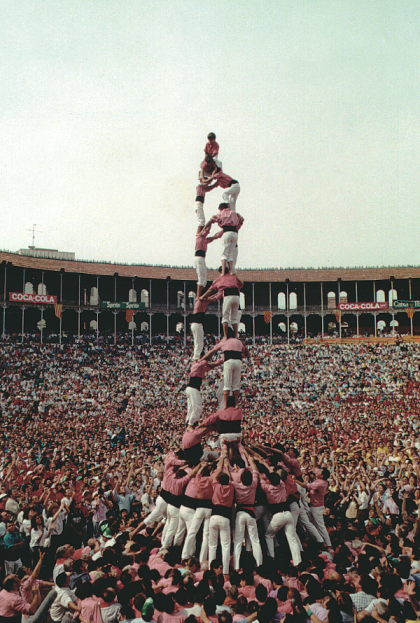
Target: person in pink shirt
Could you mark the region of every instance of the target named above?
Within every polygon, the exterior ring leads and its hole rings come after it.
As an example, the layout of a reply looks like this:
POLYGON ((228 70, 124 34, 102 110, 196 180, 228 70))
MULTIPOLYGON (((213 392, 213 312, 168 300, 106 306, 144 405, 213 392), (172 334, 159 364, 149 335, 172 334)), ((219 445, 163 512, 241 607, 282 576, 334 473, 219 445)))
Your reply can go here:
POLYGON ((202 301, 214 302, 223 297, 222 323, 224 339, 227 339, 227 332, 230 325, 233 328, 235 337, 238 338, 238 329, 240 314, 239 308, 240 302, 240 291, 245 284, 238 278, 236 274, 231 275, 223 274, 213 282, 209 289, 200 297, 202 301))
POLYGON ((196 546, 196 537, 202 523, 204 522, 203 531, 203 539, 199 557, 200 563, 208 559, 208 548, 209 526, 212 510, 212 502, 213 490, 210 467, 206 464, 197 474, 195 481, 197 501, 197 506, 192 520, 188 529, 181 556, 182 560, 190 557, 194 554, 196 546))
POLYGON ((222 552, 223 572, 226 577, 229 572, 230 542, 230 521, 231 513, 234 497, 234 488, 231 479, 228 464, 226 447, 224 449, 218 463, 217 469, 214 473, 212 479, 213 492, 212 501, 213 506, 209 529, 209 566, 216 557, 217 545, 220 537, 222 552))
POLYGON ((294 522, 287 503, 287 491, 284 483, 287 477, 287 472, 283 468, 280 473, 275 472, 266 462, 261 461, 268 470, 268 477, 264 474, 260 474, 260 484, 262 489, 266 494, 272 517, 266 531, 266 540, 268 555, 274 558, 274 537, 279 530, 284 527, 287 540, 291 551, 293 563, 296 567, 301 561, 301 557, 299 544, 296 537, 294 522))
POLYGON ((200 468, 200 463, 188 473, 183 469, 178 469, 175 471, 169 472, 167 484, 171 497, 168 502, 167 515, 167 525, 162 540, 162 548, 167 549, 172 545, 178 528, 179 512, 180 507, 184 490, 189 481, 193 478, 200 468))
POLYGON ((80 616, 82 620, 91 623, 103 623, 102 615, 98 597, 94 596, 93 590, 94 590, 93 584, 89 582, 84 582, 76 588, 77 605, 81 608, 80 616))
POLYGON ((247 532, 251 545, 254 558, 258 568, 262 563, 262 552, 258 534, 258 530, 255 513, 255 500, 258 483, 258 471, 255 462, 242 446, 239 443, 239 447, 242 461, 246 467, 236 468, 236 470, 231 472, 232 482, 235 490, 236 512, 234 543, 234 569, 239 570, 240 557, 244 538, 247 532))
POLYGON ((209 304, 209 300, 202 301, 199 297, 197 297, 194 306, 193 313, 190 319, 190 326, 193 337, 194 344, 193 361, 198 361, 200 358, 204 348, 204 329, 205 313, 209 304))
POLYGON ((309 492, 310 496, 311 512, 311 519, 327 547, 331 548, 331 541, 324 522, 324 498, 328 491, 328 483, 329 473, 328 469, 324 468, 315 470, 316 480, 309 483, 301 483, 309 492))
POLYGON ((216 136, 214 132, 210 132, 207 137, 208 140, 204 148, 204 152, 206 156, 211 156, 216 164, 218 168, 222 169, 222 162, 218 159, 220 146, 216 141, 216 136))
POLYGON ((197 487, 196 485, 198 476, 203 470, 206 464, 204 463, 198 466, 199 468, 195 476, 191 479, 187 485, 183 496, 182 497, 182 502, 179 511, 179 518, 177 531, 174 540, 174 546, 180 546, 183 544, 184 538, 193 520, 198 503, 197 492, 197 487))
POLYGON ((243 225, 244 219, 241 215, 232 210, 229 204, 225 202, 219 204, 219 213, 211 217, 211 218, 206 224, 204 230, 210 231, 211 225, 216 222, 223 231, 223 236, 222 240, 223 246, 223 250, 221 259, 222 267, 222 274, 226 274, 226 266, 229 270, 229 274, 233 275, 233 264, 235 253, 235 248, 238 243, 238 232, 243 225))
POLYGON ((210 359, 214 354, 221 350, 224 356, 224 387, 223 391, 224 397, 224 407, 227 408, 227 402, 231 391, 235 401, 235 407, 238 407, 239 392, 241 376, 242 360, 243 355, 249 356, 249 352, 244 343, 234 337, 228 337, 234 333, 229 329, 227 333, 227 339, 220 342, 211 350, 206 353, 200 362, 210 359))
POLYGON ((229 396, 227 402, 227 408, 220 409, 206 417, 203 423, 204 427, 208 427, 218 425, 220 434, 220 442, 223 443, 223 441, 230 442, 236 442, 241 440, 242 438, 241 424, 243 415, 242 411, 239 407, 235 407, 234 396, 229 396))
POLYGON ((34 614, 38 606, 38 591, 34 591, 32 602, 28 603, 19 593, 19 589, 21 582, 17 575, 13 574, 9 574, 3 581, 3 588, 0 592, 0 616, 2 620, 7 619, 9 623, 20 623, 22 615, 29 615, 34 614))
POLYGON ((222 358, 212 363, 202 360, 194 362, 191 367, 189 381, 188 385, 185 391, 187 398, 187 412, 186 421, 188 425, 193 425, 201 418, 202 412, 202 398, 200 390, 202 382, 207 372, 212 369, 223 363, 222 358))
POLYGON ((198 300, 200 297, 203 289, 207 284, 207 268, 205 259, 208 245, 215 240, 222 237, 223 231, 218 232, 215 236, 209 237, 209 230, 204 228, 199 224, 195 239, 195 256, 194 265, 197 275, 197 292, 196 296, 198 300))

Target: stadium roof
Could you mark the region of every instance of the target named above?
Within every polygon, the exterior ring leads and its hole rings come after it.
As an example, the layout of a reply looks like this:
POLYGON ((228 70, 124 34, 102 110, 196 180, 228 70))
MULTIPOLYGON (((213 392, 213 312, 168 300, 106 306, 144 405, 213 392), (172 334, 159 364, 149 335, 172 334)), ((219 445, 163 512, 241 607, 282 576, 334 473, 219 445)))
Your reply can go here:
MULTIPOLYGON (((63 269, 69 273, 77 273, 99 276, 112 276, 116 273, 123 277, 137 277, 147 279, 165 279, 168 275, 173 280, 179 280, 196 281, 196 273, 193 268, 144 265, 133 265, 103 262, 53 259, 30 257, 13 253, 0 251, 0 262, 9 262, 18 267, 48 271, 59 271, 63 269)), ((249 282, 285 282, 287 278, 292 282, 336 282, 339 278, 343 281, 352 281, 389 280, 391 276, 396 279, 420 278, 420 266, 407 266, 403 267, 322 268, 247 269, 238 270, 238 276, 243 280, 249 282)), ((209 270, 208 279, 214 278, 219 274, 214 270, 209 270)))

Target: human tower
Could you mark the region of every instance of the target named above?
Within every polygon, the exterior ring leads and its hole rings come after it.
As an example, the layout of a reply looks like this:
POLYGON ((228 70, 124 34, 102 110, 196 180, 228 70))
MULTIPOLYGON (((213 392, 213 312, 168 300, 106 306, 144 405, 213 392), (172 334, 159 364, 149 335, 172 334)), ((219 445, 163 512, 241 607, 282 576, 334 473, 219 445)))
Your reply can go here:
POLYGON ((187 402, 186 428, 182 438, 182 449, 167 454, 161 492, 152 513, 137 527, 150 526, 160 519, 165 521, 162 539, 162 552, 173 546, 182 546, 182 559, 193 557, 197 548, 197 534, 203 524, 203 536, 199 554, 200 563, 208 559, 209 566, 215 560, 219 541, 221 545, 223 574, 230 573, 231 525, 233 529, 233 569, 239 569, 244 537, 257 565, 262 565, 263 557, 256 520, 262 517, 265 525, 265 541, 268 556, 274 557, 275 535, 283 527, 294 565, 300 564, 302 546, 295 531, 298 520, 309 535, 320 543, 330 544, 324 525, 322 534, 309 520, 306 509, 300 504, 298 487, 304 492, 297 450, 285 455, 284 448, 275 450, 276 459, 269 464, 265 459, 271 454, 264 448, 243 444, 241 426, 243 414, 239 404, 242 358, 249 355, 248 349, 238 337, 240 292, 244 284, 235 274, 238 255, 238 233, 245 220, 235 209, 241 186, 237 180, 224 173, 219 158, 219 147, 214 133, 210 133, 205 148, 205 157, 200 167, 199 184, 196 190, 195 210, 198 221, 195 243, 195 267, 197 274, 197 292, 191 325, 194 342, 193 360, 186 390, 187 402), (209 303, 223 299, 222 315, 223 339, 204 355, 204 319, 209 303), (207 373, 218 365, 223 365, 223 377, 217 391, 218 409, 203 419, 201 388, 207 373), (220 237, 222 244, 220 275, 205 292, 207 280, 206 253, 208 244, 220 237), (217 213, 206 222, 204 212, 205 195, 218 187, 224 189, 217 213), (203 452, 202 439, 218 431, 221 452, 216 464, 203 452), (213 224, 218 225, 219 231, 213 237, 209 236, 213 224))

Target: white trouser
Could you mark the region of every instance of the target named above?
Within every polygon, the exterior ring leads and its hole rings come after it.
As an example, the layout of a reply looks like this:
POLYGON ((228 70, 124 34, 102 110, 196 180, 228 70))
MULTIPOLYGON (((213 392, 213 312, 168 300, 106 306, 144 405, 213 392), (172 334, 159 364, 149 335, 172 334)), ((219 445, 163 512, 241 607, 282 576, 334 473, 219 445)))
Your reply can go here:
POLYGON ((205 257, 199 256, 195 256, 194 261, 194 267, 196 271, 198 280, 197 283, 200 286, 205 287, 207 283, 207 269, 205 259, 205 257))
POLYGON ((177 531, 174 540, 174 546, 178 546, 182 545, 185 536, 193 519, 196 510, 188 507, 181 505, 179 512, 179 518, 177 531))
POLYGON ((204 211, 203 207, 203 203, 199 201, 195 201, 195 210, 197 215, 198 223, 200 226, 204 227, 206 222, 205 219, 204 211))
POLYGON ((240 301, 239 295, 228 295, 223 297, 222 320, 222 324, 227 323, 231 326, 238 323, 238 316, 240 301))
POLYGON ((168 503, 167 512, 167 520, 168 524, 165 533, 164 537, 162 539, 162 549, 168 549, 172 544, 178 527, 179 513, 179 508, 176 507, 168 503))
POLYGON ((223 433, 219 435, 219 440, 221 445, 225 442, 231 443, 233 442, 237 442, 242 440, 242 433, 223 433))
POLYGON ((187 398, 187 414, 186 421, 188 425, 192 425, 196 423, 201 417, 203 408, 202 407, 202 399, 200 391, 198 389, 188 386, 185 391, 187 398))
POLYGON ((223 201, 230 204, 230 209, 234 212, 236 212, 236 204, 237 198, 240 192, 240 183, 236 183, 226 189, 222 195, 223 201))
POLYGON ((292 514, 289 511, 277 512, 272 518, 266 532, 266 540, 268 555, 274 558, 274 537, 279 530, 284 527, 285 533, 291 552, 293 563, 296 567, 301 561, 300 550, 296 535, 292 514))
POLYGON ((242 361, 237 359, 230 359, 224 363, 224 391, 238 391, 240 387, 242 361))
MULTIPOLYGON (((308 533, 308 535, 319 543, 323 543, 323 540, 318 531, 315 527, 310 521, 306 512, 303 506, 299 506, 298 502, 295 502, 290 505, 290 510, 292 514, 294 520, 295 530, 298 524, 301 526, 305 533, 308 533)), ((298 538, 300 543, 299 536, 298 538)))
POLYGON ((312 522, 316 528, 324 542, 327 547, 331 547, 331 543, 330 538, 325 526, 324 517, 324 506, 316 507, 311 506, 310 513, 310 518, 312 522))
POLYGON ((236 244, 233 254, 232 270, 233 274, 236 274, 236 267, 238 256, 238 244, 236 244))
POLYGON ((152 512, 145 518, 144 522, 147 527, 156 522, 167 516, 167 502, 159 495, 156 500, 156 505, 152 512))
POLYGON ((248 533, 251 544, 253 555, 258 568, 262 563, 262 552, 258 534, 256 519, 243 511, 239 511, 236 516, 235 526, 234 547, 234 569, 239 571, 240 558, 244 537, 246 532, 248 533))
POLYGON ((228 231, 223 234, 222 241, 223 248, 222 253, 221 259, 229 262, 233 262, 235 250, 235 248, 238 242, 238 232, 228 231))
POLYGON ((190 326, 193 337, 194 343, 194 347, 193 360, 199 360, 204 347, 204 333, 203 324, 199 323, 193 322, 190 326))
POLYGON ((20 558, 14 561, 9 561, 5 560, 4 562, 5 568, 5 573, 8 575, 15 574, 23 565, 21 560, 20 558))
POLYGON ((219 409, 223 408, 224 404, 224 395, 223 391, 224 385, 224 377, 222 377, 217 388, 216 392, 216 396, 218 403, 218 407, 219 409))
POLYGON ((230 546, 230 520, 220 515, 212 515, 210 519, 209 532, 209 558, 208 563, 210 568, 211 563, 216 557, 216 553, 219 537, 220 537, 222 552, 223 574, 227 575, 229 572, 230 546))
POLYGON ((209 508, 198 507, 195 512, 187 531, 187 537, 185 541, 181 556, 181 559, 186 559, 194 555, 196 547, 196 536, 204 520, 203 533, 203 537, 199 560, 200 560, 200 563, 208 559, 208 548, 209 526, 212 510, 209 508))

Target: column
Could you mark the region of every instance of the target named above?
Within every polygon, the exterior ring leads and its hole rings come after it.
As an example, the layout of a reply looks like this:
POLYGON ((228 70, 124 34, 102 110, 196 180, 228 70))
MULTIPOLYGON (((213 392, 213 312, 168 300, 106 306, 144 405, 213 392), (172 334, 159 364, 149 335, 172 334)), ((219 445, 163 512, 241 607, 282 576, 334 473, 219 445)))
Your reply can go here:
POLYGON ((340 312, 339 321, 339 336, 340 340, 342 336, 341 317, 341 311, 339 307, 340 303, 340 296, 341 290, 340 286, 341 280, 339 277, 338 282, 338 308, 340 312))
POLYGON ((303 284, 304 304, 304 334, 305 340, 307 337, 307 326, 306 299, 306 283, 303 284))
MULTIPOLYGON (((62 314, 63 310, 61 308, 61 311, 59 321, 59 341, 60 347, 62 344, 62 314)), ((62 306, 63 295, 62 297, 63 283, 63 270, 65 269, 61 269, 60 272, 60 303, 62 306)))
POLYGON ((289 306, 289 281, 290 280, 286 279, 286 304, 287 324, 287 342, 289 346, 290 344, 290 327, 289 306))
POLYGON ((78 314, 78 338, 80 338, 80 319, 81 311, 80 307, 81 301, 81 276, 79 273, 78 278, 78 306, 79 308, 77 312, 78 314))
MULTIPOLYGON (((409 279, 409 299, 412 300, 411 282, 411 276, 409 279)), ((410 328, 411 336, 413 336, 413 317, 411 317, 410 320, 410 328)), ((413 309, 414 311, 414 306, 413 309)))
POLYGON ((270 345, 272 345, 272 285, 270 281, 269 286, 269 301, 270 321, 270 345))
POLYGON ((40 327, 41 325, 40 334, 40 340, 41 346, 43 343, 43 314, 45 307, 41 306, 40 311, 41 309, 41 318, 40 327))
POLYGON ((186 281, 184 281, 184 348, 186 348, 186 344, 187 324, 187 311, 186 306, 187 302, 186 289, 186 281))
MULTIPOLYGON (((148 315, 149 317, 149 344, 151 347, 152 343, 152 315, 153 315, 150 311, 148 315)), ((149 294, 149 304, 150 302, 150 292, 149 294)))
POLYGON ((255 302, 254 283, 252 283, 252 311, 253 333, 253 345, 255 345, 255 302))
MULTIPOLYGON (((25 343, 24 342, 24 314, 26 307, 23 305, 21 309, 22 309, 22 324, 21 331, 22 335, 21 340, 21 344, 25 343)), ((23 283, 22 292, 25 293, 25 278, 26 270, 27 269, 23 268, 23 283)))
POLYGON ((167 310, 166 314, 167 320, 167 345, 169 342, 169 288, 170 276, 168 276, 167 279, 167 310))
MULTIPOLYGON (((359 337, 359 315, 360 314, 356 313, 356 325, 357 337, 359 337)), ((357 304, 358 302, 358 284, 356 280, 355 285, 355 300, 357 304)))
POLYGON ((5 337, 6 319, 6 293, 7 273, 7 264, 5 261, 4 268, 4 288, 3 309, 3 325, 2 338, 4 341, 5 337))
MULTIPOLYGON (((117 314, 116 310, 112 313, 114 313, 114 345, 116 345, 117 337, 117 314)), ((114 272, 114 302, 117 302, 117 278, 118 274, 114 272)), ((99 296, 99 287, 98 289, 98 298, 99 296)))
POLYGON ((322 339, 324 335, 324 315, 323 296, 323 284, 321 281, 320 285, 321 295, 321 325, 322 339))

